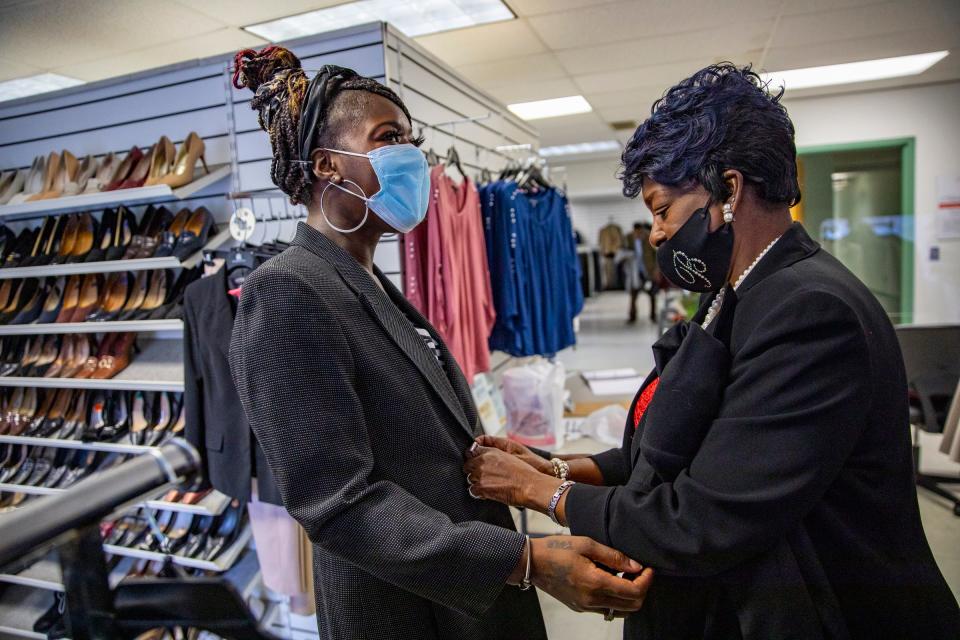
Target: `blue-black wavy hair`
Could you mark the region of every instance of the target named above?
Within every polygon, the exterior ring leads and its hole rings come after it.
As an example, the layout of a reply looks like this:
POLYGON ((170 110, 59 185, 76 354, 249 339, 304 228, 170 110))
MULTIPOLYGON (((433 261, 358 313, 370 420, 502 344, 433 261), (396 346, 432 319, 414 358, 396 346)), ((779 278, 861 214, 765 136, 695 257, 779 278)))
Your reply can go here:
POLYGON ((645 177, 658 183, 673 186, 702 185, 717 203, 728 199, 730 194, 722 178, 724 170, 737 169, 755 187, 759 196, 769 203, 793 205, 800 201, 793 125, 784 106, 780 102, 783 92, 772 93, 767 84, 748 66, 741 68, 727 61, 706 67, 671 88, 653 104, 650 117, 638 127, 623 151, 621 177, 624 196, 634 198, 639 194, 645 177))

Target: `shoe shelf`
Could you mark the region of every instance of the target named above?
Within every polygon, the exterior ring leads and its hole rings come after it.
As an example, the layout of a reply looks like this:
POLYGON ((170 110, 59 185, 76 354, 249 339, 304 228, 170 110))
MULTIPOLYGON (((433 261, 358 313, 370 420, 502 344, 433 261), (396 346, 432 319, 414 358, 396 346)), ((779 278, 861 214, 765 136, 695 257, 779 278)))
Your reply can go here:
POLYGON ((42 487, 4 483, 0 483, 0 492, 20 493, 30 495, 56 495, 66 490, 64 489, 42 487))
POLYGON ((80 440, 4 435, 0 435, 0 443, 15 444, 44 447, 78 449, 83 450, 127 454, 139 454, 147 452, 152 447, 130 444, 98 442, 85 442, 80 440))
POLYGON ((151 340, 143 346, 141 353, 135 355, 129 366, 112 378, 108 379, 51 378, 33 377, 0 377, 0 386, 11 387, 59 388, 118 390, 132 390, 184 392, 182 354, 182 340, 151 340))
POLYGON ((195 504, 184 504, 176 502, 169 502, 161 500, 149 500, 143 503, 145 507, 158 510, 191 513, 197 515, 210 515, 217 516, 222 514, 232 500, 231 497, 214 490, 201 500, 195 504))
POLYGON ((50 554, 17 573, 9 574, 0 573, 0 583, 12 584, 51 591, 64 591, 61 568, 55 554, 50 554))
POLYGON ((130 321, 96 322, 60 323, 5 325, 0 325, 0 336, 15 335, 35 335, 58 334, 93 333, 130 332, 142 333, 153 332, 183 332, 183 321, 176 320, 152 320, 130 321))
POLYGON ((104 551, 112 554, 142 559, 163 561, 169 556, 173 563, 185 567, 223 573, 230 569, 246 547, 252 535, 252 528, 247 524, 234 542, 213 561, 203 560, 176 555, 112 545, 103 544, 104 551))
POLYGON ((19 204, 0 206, 0 219, 12 220, 41 217, 71 212, 93 210, 121 205, 129 206, 143 204, 185 199, 198 194, 227 178, 232 171, 229 164, 212 167, 210 173, 201 175, 191 183, 173 190, 168 185, 160 185, 68 196, 19 204))
POLYGON ((52 596, 48 591, 33 589, 19 585, 14 585, 4 590, 3 596, 0 600, 0 637, 9 636, 46 640, 47 635, 33 631, 33 626, 50 607, 54 601, 52 596))
POLYGON ((81 274, 185 268, 192 268, 202 261, 204 251, 211 251, 221 246, 231 238, 229 228, 225 228, 210 238, 202 249, 182 262, 173 256, 130 260, 115 260, 84 263, 73 263, 37 266, 0 268, 0 280, 34 277, 63 276, 81 274))
MULTIPOLYGON (((131 509, 144 507, 164 511, 181 512, 204 516, 216 516, 221 515, 231 501, 230 497, 214 491, 196 504, 185 504, 160 500, 150 500, 134 504, 131 509)), ((30 495, 55 495, 70 489, 66 488, 53 488, 5 483, 0 483, 0 492, 20 493, 30 495)))

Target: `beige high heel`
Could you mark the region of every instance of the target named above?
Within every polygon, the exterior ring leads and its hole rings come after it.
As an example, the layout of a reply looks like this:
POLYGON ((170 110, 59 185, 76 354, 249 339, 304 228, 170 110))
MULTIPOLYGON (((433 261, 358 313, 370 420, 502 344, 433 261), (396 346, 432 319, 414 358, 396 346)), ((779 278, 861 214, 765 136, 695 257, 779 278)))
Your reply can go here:
POLYGON ((67 182, 64 187, 63 192, 64 195, 76 195, 87 191, 88 182, 93 178, 96 173, 98 168, 97 163, 93 156, 88 154, 80 162, 76 174, 75 179, 67 182))
POLYGON ((176 148, 167 136, 162 136, 154 147, 154 151, 149 173, 143 186, 150 186, 160 184, 162 179, 173 171, 176 165, 176 148))
POLYGON ((27 201, 32 201, 56 198, 62 195, 68 183, 75 182, 79 167, 79 163, 74 155, 68 151, 64 150, 60 157, 53 151, 48 162, 44 191, 31 197, 27 201))
POLYGON ((11 195, 6 204, 21 204, 27 201, 31 197, 43 191, 47 160, 46 156, 37 156, 34 160, 25 178, 22 190, 11 195))
POLYGON ((193 181, 197 160, 199 159, 206 173, 210 172, 205 160, 205 144, 196 132, 191 132, 183 142, 178 152, 173 170, 169 174, 158 180, 157 184, 165 184, 173 188, 179 188, 193 181))
POLYGON ((84 193, 94 193, 103 190, 104 187, 108 185, 117 167, 116 158, 114 152, 109 152, 100 160, 94 176, 87 183, 84 193))

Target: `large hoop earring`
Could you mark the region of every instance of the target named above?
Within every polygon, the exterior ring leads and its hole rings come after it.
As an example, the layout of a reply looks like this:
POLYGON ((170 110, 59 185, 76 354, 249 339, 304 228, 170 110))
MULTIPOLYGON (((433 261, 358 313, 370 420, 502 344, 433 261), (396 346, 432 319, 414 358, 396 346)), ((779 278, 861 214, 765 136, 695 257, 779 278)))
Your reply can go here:
POLYGON ((320 204, 321 214, 329 227, 342 234, 350 234, 360 229, 366 222, 369 216, 369 208, 366 195, 361 186, 353 181, 345 178, 342 180, 355 185, 362 195, 362 197, 355 194, 349 190, 334 184, 335 183, 329 181, 321 193, 320 204), (333 224, 329 219, 325 212, 323 204, 323 199, 326 192, 330 186, 334 186, 354 196, 363 199, 365 206, 365 213, 363 218, 358 225, 350 229, 342 229, 333 224))

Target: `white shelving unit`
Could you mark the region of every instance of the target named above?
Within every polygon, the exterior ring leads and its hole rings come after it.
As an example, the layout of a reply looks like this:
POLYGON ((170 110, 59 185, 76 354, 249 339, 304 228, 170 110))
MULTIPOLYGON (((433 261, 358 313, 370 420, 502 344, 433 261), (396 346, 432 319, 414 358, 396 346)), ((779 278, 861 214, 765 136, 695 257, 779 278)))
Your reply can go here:
POLYGON ((226 571, 232 566, 249 542, 252 535, 252 528, 248 524, 229 548, 223 551, 217 559, 213 561, 202 560, 171 554, 165 554, 158 552, 133 549, 112 545, 103 545, 104 551, 111 554, 142 559, 162 561, 169 557, 173 563, 185 567, 211 571, 222 573, 226 571))
POLYGON ((53 596, 48 590, 35 589, 21 585, 8 587, 0 598, 0 637, 6 635, 25 638, 34 638, 40 640, 46 640, 47 636, 33 631, 33 625, 48 609, 53 603, 53 596))
POLYGON ((130 365, 113 378, 104 380, 94 379, 25 377, 0 377, 0 386, 11 387, 61 388, 119 390, 165 391, 180 392, 184 390, 181 341, 173 340, 152 340, 145 343, 140 353, 134 355, 130 365))
POLYGON ((178 200, 198 195, 208 188, 229 177, 231 169, 228 164, 212 167, 210 174, 200 173, 199 177, 189 184, 177 189, 172 189, 166 185, 161 185, 76 195, 12 205, 0 205, 0 220, 15 220, 40 217, 72 212, 94 210, 122 205, 127 206, 178 200))
POLYGON ((139 321, 82 322, 76 323, 55 323, 8 325, 0 325, 0 336, 19 335, 35 335, 89 333, 133 332, 140 333, 163 332, 183 332, 183 324, 182 320, 143 320, 139 321))
POLYGON ((64 591, 61 569, 55 555, 51 554, 43 558, 16 574, 0 574, 0 582, 51 591, 64 591))
POLYGON ((0 268, 0 280, 32 277, 65 276, 81 274, 184 268, 192 268, 201 262, 204 251, 211 251, 221 246, 230 239, 229 227, 210 237, 202 249, 182 262, 173 256, 132 260, 115 260, 85 263, 76 263, 23 267, 0 268))

